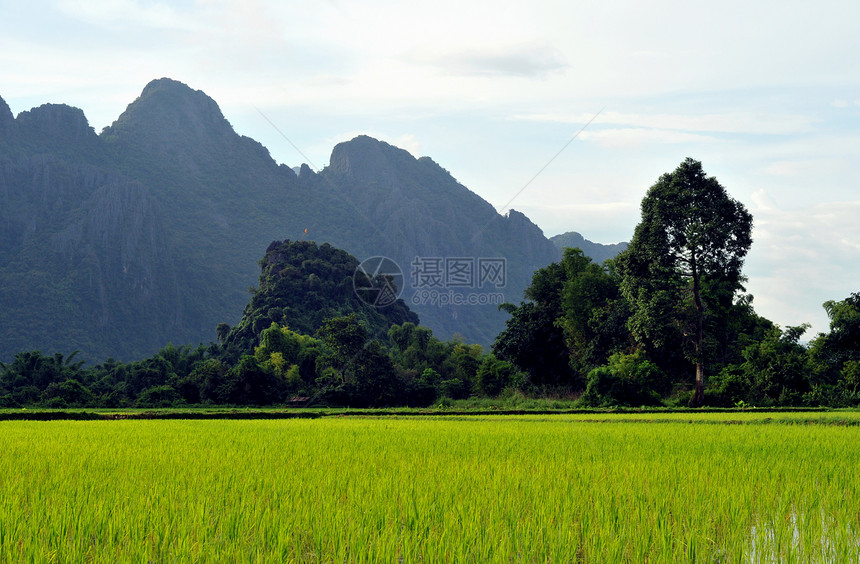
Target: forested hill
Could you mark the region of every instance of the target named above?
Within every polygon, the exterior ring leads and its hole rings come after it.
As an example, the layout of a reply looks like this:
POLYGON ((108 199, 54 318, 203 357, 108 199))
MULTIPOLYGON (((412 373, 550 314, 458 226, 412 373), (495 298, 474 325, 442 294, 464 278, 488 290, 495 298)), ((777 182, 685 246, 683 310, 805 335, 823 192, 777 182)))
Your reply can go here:
MULTIPOLYGON (((39 349, 45 352, 81 350, 79 358, 95 361, 111 356, 123 360, 145 357, 168 343, 193 343, 214 341, 217 323, 236 324, 259 272, 257 259, 271 241, 311 239, 345 249, 360 259, 380 255, 395 259, 409 284, 414 258, 505 258, 505 286, 466 287, 469 292, 503 291, 506 302, 519 300, 535 269, 559 259, 560 253, 530 220, 515 210, 503 217, 429 158, 417 159, 405 151, 365 136, 334 147, 329 167, 316 173, 304 165, 298 175, 287 165, 278 165, 260 143, 236 134, 212 98, 177 81, 162 79, 151 82, 112 125, 97 135, 80 109, 50 103, 13 116, 7 104, 0 99, 0 359, 9 360, 16 351, 39 349)), ((504 324, 505 315, 494 306, 414 304, 416 288, 406 287, 402 298, 441 339, 460 332, 467 341, 489 344, 504 324)))
POLYGON ((383 307, 376 307, 365 291, 382 287, 385 279, 363 277, 358 260, 348 253, 325 243, 321 245, 307 241, 275 241, 270 244, 260 264, 261 270, 258 287, 245 307, 241 320, 235 327, 230 328, 223 324, 217 328, 218 339, 224 347, 224 356, 234 362, 243 354, 250 354, 258 344, 260 334, 274 323, 304 335, 314 335, 330 319, 352 315, 372 339, 386 340, 391 326, 407 323, 418 324, 420 319, 400 298, 383 307))

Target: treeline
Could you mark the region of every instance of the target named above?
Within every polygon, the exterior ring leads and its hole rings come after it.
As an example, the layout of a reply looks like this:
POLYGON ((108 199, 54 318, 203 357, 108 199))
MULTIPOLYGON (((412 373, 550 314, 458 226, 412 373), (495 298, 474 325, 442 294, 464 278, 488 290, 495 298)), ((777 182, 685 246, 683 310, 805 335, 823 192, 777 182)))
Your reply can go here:
MULTIPOLYGON (((637 340, 630 328, 633 308, 622 291, 623 279, 618 267, 625 255, 596 266, 578 249, 567 249, 561 262, 536 271, 532 284, 526 291, 527 300, 516 307, 508 306, 512 316, 492 347, 496 357, 525 372, 528 393, 555 396, 580 392, 579 402, 583 407, 689 405, 694 394, 694 372, 680 330, 664 347, 637 340)), ((750 295, 737 295, 724 312, 706 317, 703 364, 708 370, 703 404, 722 407, 747 406, 857 406, 860 402, 860 293, 854 293, 842 301, 830 301, 823 305, 830 318, 830 332, 815 336, 806 346, 799 342, 809 325, 782 328, 755 313, 750 295)))
POLYGON ((825 304, 831 328, 805 345, 800 341, 808 325, 781 328, 756 313, 743 286, 742 263, 751 243, 752 217, 698 162, 687 158, 674 172, 663 175, 642 200, 642 218, 627 249, 614 259, 596 265, 578 249, 567 249, 562 260, 536 271, 521 303, 501 306, 511 315, 489 352, 456 340, 440 342, 401 301, 380 309, 359 296, 355 288, 382 288, 392 281, 364 273, 356 259, 340 249, 304 241, 271 243, 261 263, 260 282, 236 327, 217 326, 217 343, 195 347, 166 347, 148 359, 126 364, 110 360, 88 368, 71 356, 24 352, 0 367, 0 407, 153 407, 208 404, 236 405, 426 406, 442 400, 503 395, 575 399, 580 406, 855 406, 860 404, 860 292, 825 304))
MULTIPOLYGON (((284 405, 379 406, 429 406, 441 400, 516 393, 528 396, 577 398, 582 407, 687 405, 693 393, 690 366, 680 347, 656 349, 637 342, 627 327, 631 311, 620 291, 621 280, 613 260, 597 266, 577 249, 568 249, 563 260, 536 272, 523 304, 508 307, 512 314, 505 331, 498 336, 491 353, 459 341, 439 341, 428 328, 410 322, 391 326, 385 339, 373 339, 355 314, 328 319, 314 335, 301 334, 275 322, 261 332, 254 351, 231 362, 223 345, 165 347, 150 358, 126 364, 109 359, 90 368, 70 355, 21 352, 8 364, 0 364, 0 407, 106 407, 173 407, 187 405, 284 405)), ((855 406, 860 404, 860 292, 824 306, 831 320, 829 333, 816 336, 806 347, 798 342, 806 327, 780 328, 754 312, 749 295, 737 298, 725 317, 713 320, 706 343, 710 373, 704 393, 707 406, 855 406)))
POLYGON ((232 365, 224 356, 225 349, 218 344, 194 347, 169 345, 148 359, 126 364, 112 360, 90 367, 60 354, 49 356, 36 352, 18 353, 10 364, 0 366, 0 407, 37 407, 54 408, 87 407, 174 407, 186 405, 293 405, 372 406, 427 406, 442 398, 461 399, 475 394, 495 396, 508 386, 524 386, 524 377, 509 364, 481 351, 481 347, 456 341, 441 342, 429 329, 410 322, 390 327, 386 340, 372 339, 354 314, 326 320, 314 336, 301 334, 274 323, 262 332, 253 353, 243 355, 232 365))
MULTIPOLYGON (((459 341, 439 341, 428 328, 410 322, 391 326, 386 339, 373 339, 354 314, 326 320, 314 335, 301 334, 277 323, 262 331, 254 351, 229 362, 221 345, 166 347, 148 359, 125 364, 109 359, 90 368, 62 354, 44 355, 36 351, 19 353, 10 364, 0 365, 0 407, 74 408, 173 407, 189 405, 231 405, 428 406, 443 400, 508 395, 575 398, 582 407, 687 405, 693 393, 690 366, 680 349, 652 349, 637 342, 625 327, 631 313, 619 289, 620 280, 612 260, 597 266, 575 249, 568 249, 563 260, 536 272, 525 302, 514 308, 506 330, 497 338, 491 353, 459 341), (592 297, 591 305, 583 307, 583 294, 592 297)), ((860 402, 860 292, 824 306, 831 320, 829 333, 816 336, 806 347, 798 342, 806 327, 781 328, 754 313, 748 295, 737 300, 707 342, 710 371, 704 401, 710 406, 857 406, 860 402)))

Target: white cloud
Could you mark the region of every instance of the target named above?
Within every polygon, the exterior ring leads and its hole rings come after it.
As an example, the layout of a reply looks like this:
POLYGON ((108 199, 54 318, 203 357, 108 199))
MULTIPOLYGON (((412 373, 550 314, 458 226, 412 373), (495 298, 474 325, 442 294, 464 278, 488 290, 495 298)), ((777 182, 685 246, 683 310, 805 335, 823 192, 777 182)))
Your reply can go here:
POLYGON ((856 100, 850 101, 843 99, 835 99, 831 104, 832 107, 841 109, 848 108, 860 108, 860 100, 856 100))
POLYGON ((471 76, 505 76, 525 78, 538 78, 564 69, 568 66, 559 50, 547 44, 533 43, 534 44, 499 46, 483 46, 460 51, 425 54, 419 53, 412 56, 414 61, 435 67, 444 74, 471 76))
POLYGON ((803 175, 813 175, 821 171, 827 170, 831 170, 835 167, 839 167, 840 163, 839 159, 831 158, 815 158, 811 159, 783 160, 771 163, 764 167, 764 172, 769 175, 787 177, 793 177, 803 175))
POLYGON ((856 281, 860 279, 860 225, 856 220, 860 215, 860 201, 824 202, 807 209, 782 209, 776 206, 772 198, 763 190, 756 193, 751 211, 755 220, 754 239, 745 271, 750 278, 748 288, 756 297, 756 307, 759 313, 784 325, 810 322, 814 325, 810 336, 827 330, 827 318, 820 306, 825 300, 842 299, 857 289, 856 281))
POLYGON ((142 26, 165 29, 179 29, 192 30, 197 28, 196 20, 178 12, 168 4, 162 2, 146 3, 141 3, 134 0, 58 0, 57 7, 62 11, 71 16, 92 24, 113 27, 133 27, 142 26))
POLYGON ((406 150, 416 158, 423 156, 421 152, 421 143, 415 135, 411 133, 405 133, 394 137, 390 143, 395 146, 406 150))
MULTIPOLYGON (((658 129, 693 132, 785 135, 802 133, 812 131, 817 120, 803 115, 779 114, 768 114, 748 112, 734 112, 694 115, 660 113, 648 114, 607 111, 600 114, 594 121, 593 125, 623 125, 636 128, 658 129)), ((512 119, 584 124, 594 117, 593 114, 521 114, 512 119)))
POLYGON ((637 147, 651 143, 667 143, 671 144, 688 143, 718 142, 719 138, 680 131, 638 128, 620 128, 616 129, 607 129, 587 130, 582 132, 579 137, 584 141, 593 140, 607 148, 626 148, 637 147))

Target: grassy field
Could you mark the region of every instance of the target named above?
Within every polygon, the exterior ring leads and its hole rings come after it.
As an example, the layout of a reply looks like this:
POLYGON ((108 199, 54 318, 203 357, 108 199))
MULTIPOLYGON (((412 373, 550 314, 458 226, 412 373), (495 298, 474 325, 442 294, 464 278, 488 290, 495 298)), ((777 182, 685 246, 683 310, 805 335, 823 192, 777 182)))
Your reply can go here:
POLYGON ((860 413, 843 411, 820 413, 692 413, 426 417, 332 417, 317 419, 222 421, 0 421, 0 562, 342 562, 619 562, 846 562, 860 559, 860 413))

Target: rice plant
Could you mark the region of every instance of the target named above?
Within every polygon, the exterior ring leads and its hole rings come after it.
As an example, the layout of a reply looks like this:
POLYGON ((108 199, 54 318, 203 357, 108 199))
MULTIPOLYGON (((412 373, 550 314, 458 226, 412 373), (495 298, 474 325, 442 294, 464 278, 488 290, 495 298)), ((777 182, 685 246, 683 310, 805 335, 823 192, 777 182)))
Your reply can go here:
MULTIPOLYGON (((637 416, 526 416, 367 418, 255 421, 99 421, 3 422, 0 426, 0 562, 332 562, 644 562, 843 562, 860 560, 860 428, 850 425, 761 424, 769 414, 653 414, 637 416)), ((792 414, 797 422, 805 422, 803 414, 792 414)))

